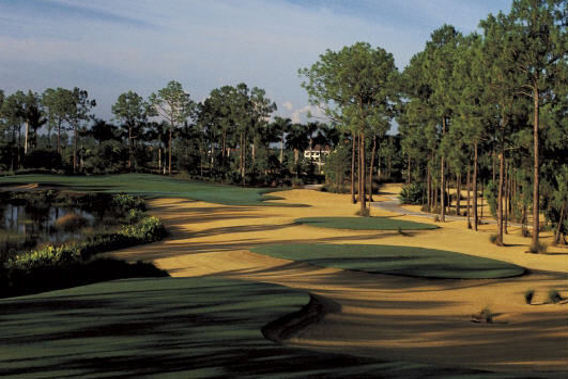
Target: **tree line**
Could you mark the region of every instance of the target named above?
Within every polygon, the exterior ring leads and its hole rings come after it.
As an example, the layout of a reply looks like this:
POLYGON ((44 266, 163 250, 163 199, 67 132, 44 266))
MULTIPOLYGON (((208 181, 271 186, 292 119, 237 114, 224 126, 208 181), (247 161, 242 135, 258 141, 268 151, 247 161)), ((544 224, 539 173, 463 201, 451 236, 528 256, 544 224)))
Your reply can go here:
POLYGON ((18 173, 42 168, 66 173, 89 174, 128 172, 150 172, 168 174, 184 171, 196 177, 244 185, 282 185, 311 176, 321 174, 312 161, 300 155, 308 148, 333 148, 340 139, 337 129, 328 124, 320 122, 294 123, 289 118, 273 117, 276 107, 262 88, 250 88, 244 83, 214 89, 203 102, 195 102, 179 82, 172 81, 146 98, 132 91, 123 92, 112 106, 112 121, 97 119, 92 113, 97 104, 84 89, 49 88, 42 93, 18 91, 8 95, 0 90, 0 172, 18 173))
POLYGON ((384 139, 392 118, 397 120, 406 181, 418 196, 426 211, 439 213, 439 220, 444 222, 455 197, 457 215, 462 213, 461 192, 467 190, 467 225, 477 230, 479 193, 488 203, 498 222, 497 244, 503 245, 509 219, 526 225, 532 212, 532 251, 539 251, 540 216, 543 211, 549 227, 555 228, 555 243, 565 239, 568 228, 568 72, 568 2, 564 0, 514 0, 510 12, 490 15, 479 23, 480 31, 465 36, 450 25, 444 25, 433 32, 424 49, 412 57, 408 66, 400 73, 395 66, 392 55, 380 47, 374 48, 366 43, 357 43, 337 51, 328 50, 310 67, 299 70, 312 103, 322 108, 341 130, 349 133, 352 146, 351 168, 352 202, 360 202, 360 214, 367 214, 366 191, 373 192, 372 182, 377 141, 384 139))
POLYGON ((0 170, 13 172, 23 168, 52 168, 77 173, 98 173, 132 171, 148 171, 166 174, 185 171, 196 177, 246 185, 282 185, 324 174, 328 190, 349 191, 352 203, 360 202, 360 215, 366 215, 379 179, 406 180, 405 193, 412 193, 427 212, 437 213, 443 223, 448 213, 466 214, 468 226, 477 231, 483 206, 479 202, 487 202, 499 225, 495 243, 502 245, 509 221, 521 223, 526 234, 532 220, 532 251, 538 251, 542 215, 546 226, 554 229, 556 243, 565 240, 568 229, 568 2, 564 0, 514 0, 510 12, 490 15, 479 23, 479 31, 465 35, 449 24, 433 31, 423 50, 414 55, 405 70, 398 71, 391 53, 362 41, 336 51, 326 50, 312 66, 298 70, 311 104, 325 111, 326 122, 294 123, 289 119, 274 116, 276 105, 262 89, 241 84, 214 89, 203 102, 195 102, 178 81, 171 82, 145 99, 131 90, 120 95, 112 108, 113 123, 93 118, 92 111, 96 104, 84 89, 48 89, 42 94, 18 91, 7 96, 0 90, 0 170), (332 152, 325 158, 325 169, 301 155, 304 150, 328 146, 332 152), (388 134, 394 119, 398 125, 398 133, 388 134))

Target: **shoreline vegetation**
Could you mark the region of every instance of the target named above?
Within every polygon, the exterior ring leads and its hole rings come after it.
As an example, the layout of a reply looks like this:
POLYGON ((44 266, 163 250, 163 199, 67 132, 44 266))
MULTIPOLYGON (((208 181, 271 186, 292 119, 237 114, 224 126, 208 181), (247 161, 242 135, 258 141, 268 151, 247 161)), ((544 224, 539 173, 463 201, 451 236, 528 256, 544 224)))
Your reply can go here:
MULTIPOLYGON (((10 248, 2 254, 3 260, 0 264, 0 297, 6 297, 46 291, 108 280, 136 277, 149 277, 169 276, 166 272, 158 269, 151 263, 137 262, 133 264, 110 258, 96 257, 101 253, 161 240, 168 234, 158 217, 146 215, 144 200, 122 193, 113 195, 81 194, 74 193, 70 194, 43 191, 35 189, 31 192, 14 194, 19 200, 32 202, 49 198, 60 203, 82 204, 87 203, 92 207, 105 207, 108 213, 95 228, 90 227, 81 235, 67 241, 41 242, 39 246, 27 251, 10 248)), ((72 221, 79 216, 68 214, 55 221, 60 223, 72 221)))

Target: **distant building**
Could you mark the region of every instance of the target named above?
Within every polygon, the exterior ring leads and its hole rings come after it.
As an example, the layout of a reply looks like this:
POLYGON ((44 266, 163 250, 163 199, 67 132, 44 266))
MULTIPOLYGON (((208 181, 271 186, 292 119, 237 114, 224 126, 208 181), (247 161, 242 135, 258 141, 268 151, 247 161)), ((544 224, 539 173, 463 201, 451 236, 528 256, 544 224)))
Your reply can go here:
POLYGON ((316 145, 311 148, 313 149, 308 149, 304 151, 304 158, 309 161, 318 166, 320 173, 322 168, 325 164, 325 159, 331 152, 331 147, 327 146, 316 145))

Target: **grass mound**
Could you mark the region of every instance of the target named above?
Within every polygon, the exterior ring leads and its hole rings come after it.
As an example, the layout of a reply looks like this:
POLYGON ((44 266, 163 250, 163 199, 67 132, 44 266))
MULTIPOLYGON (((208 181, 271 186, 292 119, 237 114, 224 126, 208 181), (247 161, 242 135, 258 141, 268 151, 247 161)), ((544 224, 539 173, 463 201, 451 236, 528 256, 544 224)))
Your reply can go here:
POLYGON ((362 271, 372 273, 391 274, 405 276, 433 278, 470 279, 504 278, 522 275, 526 270, 521 267, 500 261, 453 252, 430 249, 400 246, 346 244, 342 245, 328 244, 289 244, 285 245, 269 245, 257 247, 250 251, 275 257, 304 262, 320 266, 362 271))
POLYGON ((246 188, 179 179, 149 174, 123 174, 122 175, 88 176, 29 175, 0 177, 0 186, 22 184, 37 183, 41 185, 62 186, 84 191, 92 191, 121 192, 140 195, 146 197, 176 197, 221 204, 232 205, 270 205, 289 206, 291 205, 266 202, 278 199, 278 197, 264 195, 272 190, 259 188, 246 188))
POLYGON ((296 223, 325 228, 360 230, 429 230, 439 228, 436 225, 426 224, 402 220, 391 217, 311 217, 309 218, 300 218, 295 220, 296 223))
MULTIPOLYGON (((310 301, 307 294, 274 285, 212 278, 164 278, 115 281, 24 297, 0 300, 0 376, 66 377, 71 376, 137 377, 169 374, 173 377, 297 377, 315 376, 328 377, 364 376, 411 377, 421 375, 436 376, 440 369, 424 365, 399 362, 380 362, 368 359, 324 353, 319 353, 276 344, 264 338, 261 332, 263 326, 301 308, 310 301)), ((443 373, 471 374, 475 371, 443 369, 443 373)))

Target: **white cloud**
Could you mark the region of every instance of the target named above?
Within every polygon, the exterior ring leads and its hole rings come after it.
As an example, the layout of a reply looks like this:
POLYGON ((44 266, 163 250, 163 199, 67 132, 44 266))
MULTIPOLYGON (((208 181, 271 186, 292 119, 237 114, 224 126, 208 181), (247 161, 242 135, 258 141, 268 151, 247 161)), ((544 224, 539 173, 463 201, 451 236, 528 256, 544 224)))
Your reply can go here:
POLYGON ((295 110, 291 113, 290 118, 294 123, 304 123, 308 121, 315 121, 326 122, 329 120, 322 109, 320 107, 312 105, 308 105, 306 106, 295 110))
MULTIPOLYGON (((166 2, 131 0, 99 0, 87 6, 100 12, 89 19, 67 15, 56 16, 53 12, 49 16, 16 2, 5 8, 0 4, 1 23, 0 28, 0 85, 9 90, 28 88, 41 91, 43 86, 81 86, 88 89, 99 102, 98 113, 105 116, 111 113, 109 105, 125 90, 134 89, 144 96, 162 87, 171 79, 179 80, 195 99, 203 99, 214 88, 227 84, 234 85, 240 82, 266 89, 267 96, 283 107, 282 112, 303 121, 308 111, 306 91, 300 87, 301 81, 297 74, 298 68, 310 66, 327 49, 337 49, 357 41, 368 41, 374 46, 381 46, 393 53, 398 67, 403 68, 414 53, 422 49, 431 32, 441 20, 458 23, 471 18, 474 24, 490 10, 489 5, 471 6, 467 0, 443 0, 436 6, 425 0, 406 1, 388 0, 372 2, 372 12, 339 12, 323 6, 302 6, 274 0, 207 1, 197 0, 170 0, 166 2), (141 20, 140 25, 134 22, 120 23, 120 17, 141 20), (105 22, 103 14, 112 9, 111 22, 105 22), (425 17, 420 25, 410 21, 412 17, 425 17)), ((65 5, 84 6, 80 0, 64 0, 65 5)), ((353 1, 353 10, 366 3, 353 1)), ((315 108, 311 110, 314 115, 320 115, 315 108)))

